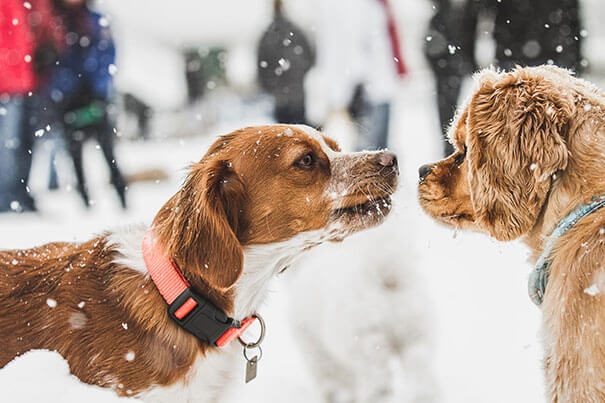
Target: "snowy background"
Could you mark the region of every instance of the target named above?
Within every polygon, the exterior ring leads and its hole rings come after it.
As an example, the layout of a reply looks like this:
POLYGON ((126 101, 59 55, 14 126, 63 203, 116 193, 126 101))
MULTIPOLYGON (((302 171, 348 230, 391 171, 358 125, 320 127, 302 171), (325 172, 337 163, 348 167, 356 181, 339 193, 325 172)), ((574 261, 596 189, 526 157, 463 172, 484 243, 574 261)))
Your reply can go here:
MULTIPOLYGON (((385 238, 396 244, 398 256, 391 261, 401 279, 411 279, 393 301, 408 301, 391 310, 371 295, 358 296, 359 311, 343 304, 342 314, 363 317, 379 316, 412 328, 423 328, 421 361, 433 383, 426 382, 438 402, 451 403, 492 402, 543 402, 540 356, 539 313, 526 295, 527 249, 519 243, 498 243, 478 234, 453 232, 436 224, 422 213, 416 201, 417 166, 440 158, 439 130, 431 75, 421 53, 426 25, 431 12, 429 0, 392 0, 403 40, 403 50, 410 73, 397 91, 391 129, 391 147, 399 154, 402 183, 389 224, 336 245, 324 247, 278 281, 262 313, 269 326, 258 378, 251 384, 243 385, 243 359, 241 379, 227 400, 235 402, 309 402, 321 400, 298 336, 298 317, 291 312, 304 312, 305 321, 321 317, 323 309, 338 315, 339 299, 316 299, 314 303, 301 307, 300 285, 315 281, 329 284, 340 273, 350 273, 351 287, 373 267, 357 267, 344 257, 362 253, 361 243, 379 255, 385 238), (324 264, 322 277, 318 277, 317 264, 324 264)), ((120 211, 101 155, 94 144, 88 144, 85 158, 94 207, 86 211, 70 185, 72 178, 61 176, 62 190, 50 193, 46 191, 48 159, 41 144, 35 156, 31 187, 40 211, 21 215, 0 215, 0 248, 25 248, 56 240, 81 241, 109 227, 144 221, 150 223, 156 211, 178 188, 188 164, 199 159, 216 136, 245 125, 271 122, 268 108, 262 101, 249 108, 235 94, 253 94, 256 87, 255 44, 270 19, 270 1, 226 0, 219 2, 204 0, 102 0, 98 5, 110 15, 119 53, 117 85, 149 102, 158 111, 152 123, 152 139, 146 142, 130 141, 128 132, 122 129, 123 139, 117 145, 118 160, 127 175, 149 169, 164 169, 170 179, 131 184, 128 195, 130 210, 120 211), (228 49, 227 74, 232 87, 215 93, 197 107, 204 111, 212 110, 218 116, 210 123, 200 116, 199 110, 182 109, 186 97, 181 46, 219 46, 228 49)), ((133 401, 116 397, 113 393, 82 384, 69 375, 67 364, 55 353, 33 351, 0 370, 0 402, 94 402, 133 401)), ((588 78, 605 86, 605 54, 603 50, 605 9, 601 0, 582 1, 587 35, 583 53, 590 63, 588 78)), ((292 1, 286 3, 289 16, 312 36, 313 26, 312 1, 292 1)), ((347 143, 353 128, 347 120, 335 115, 326 126, 326 133, 347 143)), ((395 365, 392 374, 394 389, 402 395, 395 401, 404 401, 411 369, 395 365)), ((345 328, 335 328, 335 345, 348 336, 345 328)), ((355 296, 335 290, 338 297, 345 301, 355 296)))

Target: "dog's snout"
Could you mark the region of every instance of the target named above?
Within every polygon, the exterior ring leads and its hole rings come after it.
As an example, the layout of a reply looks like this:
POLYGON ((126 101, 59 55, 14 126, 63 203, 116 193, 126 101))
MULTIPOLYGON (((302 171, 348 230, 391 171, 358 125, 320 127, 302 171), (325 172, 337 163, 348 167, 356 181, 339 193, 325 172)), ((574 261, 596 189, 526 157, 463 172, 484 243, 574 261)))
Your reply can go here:
POLYGON ((419 169, 419 178, 421 181, 425 179, 431 172, 434 166, 431 164, 424 164, 426 165, 422 165, 419 169))
POLYGON ((398 166, 397 157, 395 153, 390 151, 381 151, 377 156, 377 162, 380 166, 385 167, 391 167, 396 170, 398 170, 398 166))

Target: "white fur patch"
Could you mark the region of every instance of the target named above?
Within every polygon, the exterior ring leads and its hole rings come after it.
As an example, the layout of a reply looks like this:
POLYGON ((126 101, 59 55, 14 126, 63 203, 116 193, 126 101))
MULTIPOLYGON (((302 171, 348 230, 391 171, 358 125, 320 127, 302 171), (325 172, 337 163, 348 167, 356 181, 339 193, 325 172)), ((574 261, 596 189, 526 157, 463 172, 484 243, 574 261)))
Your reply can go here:
POLYGON ((146 275, 149 275, 143 259, 142 250, 142 241, 145 234, 148 230, 148 226, 140 224, 122 227, 109 232, 108 239, 108 246, 114 247, 118 254, 114 261, 116 263, 130 268, 146 275))
POLYGON ((289 266, 307 250, 324 242, 342 232, 338 226, 333 228, 300 233, 288 240, 272 244, 247 246, 244 250, 244 267, 242 275, 235 285, 234 318, 240 320, 244 319, 254 313, 259 309, 267 295, 271 281, 281 270, 289 266))
POLYGON ((327 155, 330 160, 335 157, 338 153, 330 148, 327 144, 322 134, 318 131, 313 128, 306 125, 292 125, 307 134, 310 138, 317 141, 322 147, 322 151, 327 155))

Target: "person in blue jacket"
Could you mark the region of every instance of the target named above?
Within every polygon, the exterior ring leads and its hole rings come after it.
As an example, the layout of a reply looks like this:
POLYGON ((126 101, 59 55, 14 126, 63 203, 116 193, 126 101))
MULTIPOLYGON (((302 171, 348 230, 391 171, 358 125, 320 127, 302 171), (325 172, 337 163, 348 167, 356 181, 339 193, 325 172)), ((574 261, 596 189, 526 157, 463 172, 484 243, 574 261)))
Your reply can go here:
POLYGON ((73 160, 78 182, 78 189, 87 206, 91 204, 83 171, 82 154, 82 146, 84 141, 92 137, 97 139, 111 172, 111 180, 119 196, 122 206, 126 207, 125 191, 126 183, 117 165, 113 145, 114 127, 110 109, 113 93, 113 75, 115 71, 115 49, 106 18, 90 9, 88 0, 53 0, 55 11, 62 19, 67 32, 65 36, 66 46, 60 57, 52 75, 49 89, 51 98, 56 105, 57 113, 63 126, 69 152, 73 160))

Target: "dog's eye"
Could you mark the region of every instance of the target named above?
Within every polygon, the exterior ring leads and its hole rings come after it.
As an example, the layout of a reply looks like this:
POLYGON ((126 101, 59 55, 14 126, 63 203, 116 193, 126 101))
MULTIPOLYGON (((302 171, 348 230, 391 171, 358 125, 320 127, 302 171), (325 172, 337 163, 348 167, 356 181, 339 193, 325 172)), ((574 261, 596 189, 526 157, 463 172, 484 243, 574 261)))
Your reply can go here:
POLYGON ((315 155, 312 153, 308 153, 301 158, 295 162, 295 165, 302 168, 308 168, 312 167, 315 161, 315 155))

